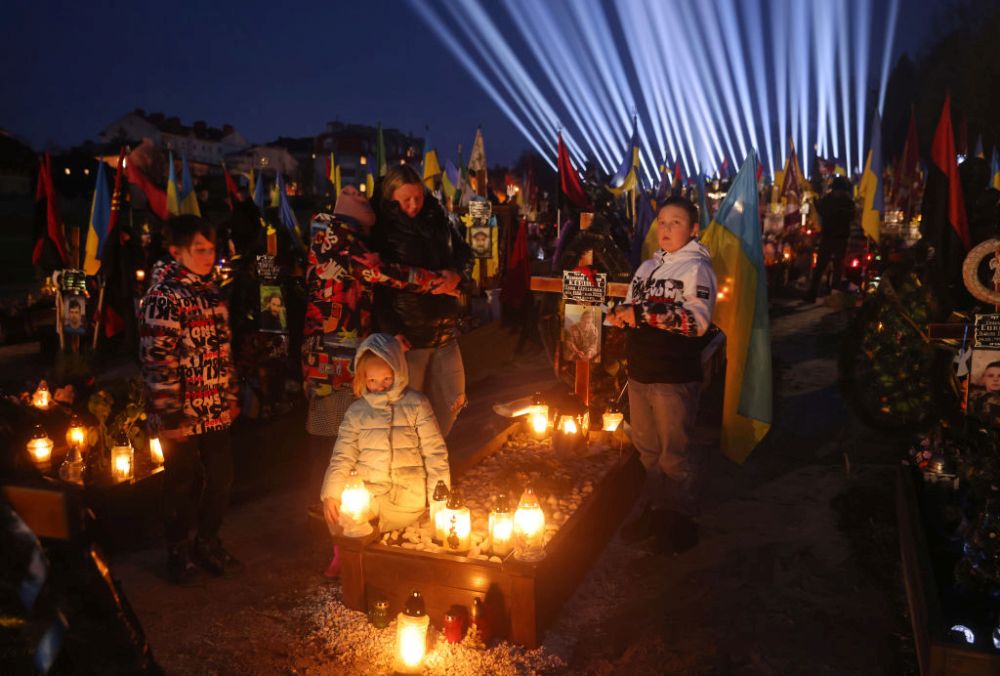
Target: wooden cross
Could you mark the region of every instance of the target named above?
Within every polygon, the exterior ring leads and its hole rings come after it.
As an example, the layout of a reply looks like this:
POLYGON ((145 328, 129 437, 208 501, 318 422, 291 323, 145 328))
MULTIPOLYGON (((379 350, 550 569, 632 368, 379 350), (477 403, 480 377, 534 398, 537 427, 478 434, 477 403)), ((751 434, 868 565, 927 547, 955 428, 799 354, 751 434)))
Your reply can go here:
MULTIPOLYGON (((590 362, 585 360, 575 360, 575 393, 585 406, 589 406, 590 372, 590 362)), ((556 293, 563 295, 563 281, 561 277, 531 276, 530 290, 548 293, 556 293)), ((628 283, 608 282, 605 298, 625 298, 628 287, 628 283)))

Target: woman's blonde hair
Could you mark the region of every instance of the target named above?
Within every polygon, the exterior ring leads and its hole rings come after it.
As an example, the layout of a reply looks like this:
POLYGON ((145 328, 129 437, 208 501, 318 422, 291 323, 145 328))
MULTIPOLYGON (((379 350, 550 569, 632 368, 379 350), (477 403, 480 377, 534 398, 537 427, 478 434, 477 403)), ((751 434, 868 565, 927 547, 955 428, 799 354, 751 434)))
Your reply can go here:
POLYGON ((380 361, 389 365, 386 361, 372 350, 366 350, 357 359, 352 387, 354 395, 359 398, 364 396, 366 389, 365 383, 367 366, 374 361, 380 361))
POLYGON ((397 189, 404 185, 412 184, 418 185, 423 189, 424 185, 420 176, 413 167, 406 165, 393 165, 387 169, 382 181, 381 198, 383 203, 388 204, 392 202, 392 196, 397 189))

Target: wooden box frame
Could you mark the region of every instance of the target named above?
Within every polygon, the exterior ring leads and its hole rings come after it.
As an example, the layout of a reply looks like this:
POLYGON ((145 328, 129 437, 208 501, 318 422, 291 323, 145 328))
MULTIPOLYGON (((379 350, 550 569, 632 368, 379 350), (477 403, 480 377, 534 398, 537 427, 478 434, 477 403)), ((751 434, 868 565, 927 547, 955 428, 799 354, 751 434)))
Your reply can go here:
MULTIPOLYGON (((470 609, 474 598, 479 597, 485 601, 493 634, 530 648, 539 646, 545 630, 553 621, 562 605, 572 594, 630 509, 641 487, 644 471, 631 447, 624 445, 621 457, 546 545, 546 557, 538 563, 520 562, 510 555, 501 563, 385 545, 380 542, 378 533, 359 539, 336 537, 341 553, 343 602, 349 608, 366 611, 375 599, 389 600, 391 614, 399 612, 410 591, 419 590, 423 595, 432 623, 439 626, 446 611, 455 605, 470 609)), ((521 423, 516 423, 502 432, 454 469, 457 476, 486 456, 499 450, 521 423)))

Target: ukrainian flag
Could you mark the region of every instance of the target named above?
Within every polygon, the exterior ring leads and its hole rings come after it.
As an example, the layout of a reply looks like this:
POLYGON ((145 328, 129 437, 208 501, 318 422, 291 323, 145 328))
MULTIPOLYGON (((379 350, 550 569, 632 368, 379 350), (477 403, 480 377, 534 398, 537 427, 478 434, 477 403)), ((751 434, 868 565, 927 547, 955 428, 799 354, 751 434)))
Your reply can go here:
POLYGON ((991 160, 991 181, 990 186, 996 190, 1000 190, 1000 156, 996 147, 994 147, 991 160))
POLYGON ((864 233, 875 242, 879 242, 881 218, 884 207, 882 172, 880 117, 876 110, 873 117, 871 131, 871 145, 867 158, 859 187, 859 192, 863 199, 861 222, 864 233))
POLYGON ((757 161, 755 152, 751 151, 706 231, 701 235, 701 243, 709 249, 718 282, 718 292, 713 321, 726 335, 727 362, 722 427, 722 450, 734 461, 742 463, 769 430, 772 418, 772 377, 767 294, 756 181, 757 161))
POLYGON ((253 200, 259 211, 263 212, 265 206, 264 181, 263 170, 260 173, 256 175, 253 190, 253 200))
POLYGON ((637 188, 637 184, 640 160, 637 129, 634 125, 633 133, 630 140, 629 148, 626 152, 621 166, 611 180, 608 188, 614 195, 618 196, 624 193, 633 191, 637 188))
POLYGON ((170 216, 175 216, 180 214, 179 199, 179 194, 172 152, 168 152, 168 178, 166 194, 167 196, 167 211, 170 216))
POLYGON ((192 178, 188 162, 186 156, 182 155, 182 180, 180 198, 180 213, 201 216, 196 194, 194 190, 192 178))
POLYGON ((439 163, 435 149, 431 148, 425 152, 423 167, 423 174, 422 179, 426 187, 430 190, 434 189, 435 178, 441 175, 442 171, 439 163))
POLYGON ((92 204, 85 246, 84 271, 87 276, 97 275, 101 266, 101 255, 110 222, 111 208, 111 200, 104 168, 106 162, 98 161, 95 189, 92 204))

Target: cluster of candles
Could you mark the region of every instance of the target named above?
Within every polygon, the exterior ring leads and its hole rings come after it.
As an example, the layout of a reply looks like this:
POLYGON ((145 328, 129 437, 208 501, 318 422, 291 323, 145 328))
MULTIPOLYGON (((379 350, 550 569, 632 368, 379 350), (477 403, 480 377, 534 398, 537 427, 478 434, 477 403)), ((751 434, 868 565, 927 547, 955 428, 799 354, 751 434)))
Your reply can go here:
MULTIPOLYGON (((576 450, 582 445, 585 445, 590 432, 590 419, 589 412, 577 415, 561 413, 555 416, 555 420, 550 420, 549 406, 545 404, 540 394, 536 392, 530 405, 514 415, 526 414, 527 427, 535 439, 544 439, 549 432, 550 427, 553 427, 553 449, 566 452, 576 450)), ((602 432, 614 433, 624 420, 624 415, 618 407, 612 406, 602 416, 602 432)))
MULTIPOLYGON (((430 620, 423 597, 419 591, 412 591, 405 603, 402 611, 397 615, 396 638, 396 654, 397 660, 395 671, 399 673, 413 673, 418 672, 427 652, 427 639, 430 620)), ((463 639, 466 629, 466 614, 464 609, 454 607, 444 614, 442 626, 444 639, 450 643, 458 643, 463 639)), ((490 629, 483 602, 480 598, 474 598, 469 619, 469 629, 483 645, 490 640, 490 629)), ((369 619, 376 628, 383 629, 389 627, 389 601, 380 598, 372 604, 369 613, 369 619)))
MULTIPOLYGON (((512 509, 506 494, 499 494, 489 516, 488 529, 490 548, 493 554, 502 558, 513 552, 516 559, 524 561, 538 561, 545 557, 544 544, 545 516, 534 490, 530 487, 524 490, 516 509, 512 509)), ((449 490, 443 481, 439 481, 432 495, 429 511, 435 539, 450 553, 466 554, 472 546, 472 524, 471 511, 464 503, 460 489, 449 490)), ((361 477, 353 470, 341 494, 340 521, 345 537, 365 537, 374 531, 369 521, 371 496, 361 477)))
MULTIPOLYGON (((85 463, 82 453, 87 444, 87 430, 82 421, 77 415, 73 415, 66 432, 66 440, 69 450, 64 461, 59 468, 59 476, 63 481, 82 485, 85 463)), ((134 477, 134 451, 130 441, 123 435, 113 445, 110 452, 111 476, 117 482, 128 481, 134 477)), ((51 465, 54 443, 41 425, 36 425, 26 447, 29 457, 39 470, 47 474, 51 469, 51 465)), ((41 410, 47 410, 51 405, 51 397, 44 380, 32 395, 32 405, 41 410)), ((149 441, 150 460, 157 466, 164 464, 163 448, 160 441, 156 436, 149 441)))

